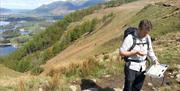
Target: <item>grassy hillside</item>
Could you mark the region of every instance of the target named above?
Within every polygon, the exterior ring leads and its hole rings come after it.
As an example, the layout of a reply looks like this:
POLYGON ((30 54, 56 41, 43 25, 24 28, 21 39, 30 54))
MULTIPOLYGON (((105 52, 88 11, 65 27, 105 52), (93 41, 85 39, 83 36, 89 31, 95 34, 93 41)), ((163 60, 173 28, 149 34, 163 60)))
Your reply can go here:
MULTIPOLYGON (((77 25, 71 29, 69 29, 69 26, 73 23, 81 21, 81 19, 85 16, 89 15, 100 9, 103 9, 103 6, 107 7, 106 3, 105 5, 101 4, 103 5, 99 5, 85 9, 80 10, 70 14, 66 16, 65 17, 64 19, 59 21, 54 24, 50 25, 46 30, 34 36, 32 40, 31 40, 26 44, 13 53, 6 57, 0 59, 1 63, 2 63, 9 67, 17 71, 24 72, 26 72, 30 70, 35 74, 43 71, 43 69, 39 67, 42 64, 46 63, 47 60, 55 56, 60 52, 66 48, 70 45, 76 40, 84 34, 90 32, 94 31, 96 26, 101 26, 102 24, 107 22, 110 21, 109 18, 113 17, 113 13, 111 13, 104 15, 105 16, 100 18, 103 18, 99 20, 95 18, 92 20, 88 20, 83 22, 85 23, 77 25), (73 31, 68 31, 71 30, 73 31)), ((123 3, 127 3, 130 1, 134 1, 132 0, 128 0, 125 2, 121 2, 120 6, 123 3)), ((112 1, 115 2, 120 2, 118 1, 112 1)))
MULTIPOLYGON (((86 55, 94 55, 89 58, 87 58, 85 62, 78 64, 76 62, 64 67, 64 66, 60 67, 49 72, 48 76, 49 75, 56 79, 56 80, 60 79, 64 79, 62 83, 66 86, 62 87, 56 83, 56 89, 61 89, 63 88, 68 91, 68 86, 73 85, 79 85, 80 81, 84 78, 91 79, 96 79, 98 84, 103 87, 104 86, 120 87, 122 86, 122 82, 117 83, 112 85, 111 82, 114 83, 118 80, 122 81, 123 77, 123 62, 118 56, 118 50, 116 50, 121 44, 122 37, 123 31, 119 31, 120 35, 108 41, 94 49, 93 50, 93 51, 86 55), (58 74, 60 78, 55 78, 58 74), (113 81, 109 80, 107 79, 113 79, 113 81), (109 76, 110 74, 110 78, 106 77, 107 76, 109 76), (78 83, 73 83, 73 81, 77 82, 78 83)), ((179 64, 179 62, 180 58, 178 54, 180 49, 178 45, 179 45, 179 28, 180 22, 178 21, 180 13, 175 13, 173 12, 178 12, 180 10, 175 7, 168 7, 161 5, 163 4, 157 3, 159 4, 152 5, 148 5, 134 16, 133 16, 129 22, 129 23, 123 25, 137 26, 138 22, 142 19, 146 18, 152 21, 154 27, 152 32, 151 35, 154 42, 154 49, 161 63, 169 64, 171 70, 178 69, 173 67, 175 64, 179 64), (154 11, 153 13, 151 12, 154 11)), ((169 83, 165 83, 165 85, 161 86, 160 87, 161 82, 157 82, 155 81, 151 83, 156 84, 155 88, 157 91, 161 91, 170 90, 174 87, 173 91, 178 91, 179 87, 178 82, 173 79, 168 79, 169 83)), ((148 82, 146 81, 144 86, 143 89, 147 91, 152 91, 152 87, 151 89, 149 85, 148 87, 149 80, 148 82)), ((119 15, 116 15, 112 22, 107 24, 106 26, 110 26, 110 25, 114 24, 114 21, 118 21, 120 20, 116 20, 118 16, 119 15)), ((84 41, 83 40, 83 39, 80 40, 76 42, 84 41)), ((48 63, 53 62, 52 60, 48 63)), ((100 32, 104 32, 106 31, 102 31, 100 32)), ((80 54, 84 55, 85 57, 85 54, 80 54)), ((76 58, 74 57, 72 56, 72 58, 76 58)), ((54 66, 56 66, 55 63, 54 66)), ((125 26, 124 29, 126 28, 125 26)))
POLYGON ((17 77, 23 75, 23 74, 15 71, 7 68, 3 65, 0 65, 0 79, 6 78, 7 76, 7 78, 10 77, 17 77))
MULTIPOLYGON (((176 70, 177 68, 174 69, 174 65, 179 64, 180 57, 179 56, 180 49, 179 46, 180 41, 179 40, 179 30, 180 22, 175 20, 179 20, 180 13, 173 13, 179 11, 180 10, 175 7, 169 7, 163 6, 163 5, 158 3, 158 4, 153 5, 149 5, 147 6, 135 15, 127 25, 136 26, 140 20, 145 18, 151 20, 154 26, 153 30, 151 34, 153 40, 155 53, 156 53, 160 61, 160 63, 164 63, 170 65, 169 69, 174 70, 176 70), (154 11, 152 15, 152 10, 154 11)), ((58 68, 62 70, 55 70, 48 74, 51 75, 58 73, 61 73, 65 75, 65 78, 63 78, 67 83, 71 83, 71 81, 81 81, 79 80, 84 78, 93 79, 97 79, 97 83, 99 83, 99 85, 104 86, 102 82, 106 81, 108 82, 106 84, 110 85, 111 81, 106 80, 110 78, 107 78, 103 79, 104 76, 109 75, 111 76, 109 77, 114 79, 113 82, 115 82, 117 76, 119 79, 123 79, 123 61, 122 61, 117 57, 118 55, 118 51, 114 51, 121 45, 122 36, 123 32, 122 31, 120 36, 109 41, 105 43, 96 49, 94 49, 93 54, 95 54, 89 61, 85 62, 81 65, 75 64, 73 64, 66 68, 58 68), (116 53, 115 56, 111 56, 115 53, 116 53)), ((160 86, 161 83, 155 81, 151 83, 156 84, 155 88, 157 91, 161 91, 172 90, 174 87, 173 91, 178 91, 179 87, 178 82, 173 79, 169 79, 165 78, 171 83, 167 86, 168 83, 162 86, 160 86)), ((146 82, 143 88, 144 90, 148 91, 152 91, 152 90, 148 85, 149 82, 146 82)), ((113 86, 119 86, 114 84, 113 86)))
POLYGON ((133 24, 133 25, 137 25, 137 21, 141 20, 142 19, 146 18, 152 21, 153 25, 154 25, 153 30, 151 34, 152 38, 155 42, 155 51, 156 51, 160 61, 163 63, 170 63, 172 64, 179 63, 178 60, 180 60, 180 57, 177 55, 180 53, 179 49, 180 50, 179 46, 177 46, 179 42, 178 37, 175 37, 179 35, 180 29, 180 23, 179 19, 180 15, 179 8, 171 6, 167 7, 168 6, 163 6, 163 4, 161 3, 159 3, 155 5, 154 6, 150 5, 146 7, 140 12, 136 15, 138 16, 132 20, 133 24), (158 41, 164 41, 162 40, 167 40, 162 43, 159 43, 158 45, 158 41), (162 51, 160 52, 158 51, 160 47, 161 49, 162 47, 162 51), (164 47, 169 47, 166 49, 164 49, 164 47), (174 36, 174 38, 170 38, 173 36, 174 36), (177 35, 173 35, 173 34, 177 34, 177 35), (171 42, 172 40, 174 42, 171 42), (171 43, 171 46, 170 44, 171 43))
MULTIPOLYGON (((67 44, 60 43, 63 35, 67 28, 70 23, 79 21, 85 16, 91 14, 96 10, 100 8, 102 6, 97 6, 90 8, 81 10, 70 14, 66 16, 65 17, 64 19, 57 22, 49 27, 44 31, 34 36, 33 39, 24 46, 8 56, 4 58, 0 58, 2 64, 3 63, 7 66, 18 71, 24 72, 34 68, 36 69, 37 67, 33 65, 32 59, 33 60, 36 62, 36 63, 39 62, 37 65, 41 64, 49 58, 50 58, 58 53, 69 45, 69 43, 70 43, 76 39, 69 40, 67 44), (51 55, 47 55, 50 49, 51 52, 52 50, 51 55), (37 54, 41 54, 42 55, 37 55, 37 54)), ((72 33, 70 36, 70 37, 74 38, 72 33)), ((91 22, 90 20, 89 23, 91 22)), ((90 26, 89 24, 88 26, 90 26)), ((38 68, 37 70, 39 70, 38 68)))
MULTIPOLYGON (((180 16, 179 9, 179 8, 171 6, 170 7, 166 7, 161 4, 163 3, 158 3, 155 5, 149 5, 147 6, 134 16, 128 24, 125 25, 137 27, 140 20, 145 19, 150 19, 148 20, 152 21, 153 27, 153 29, 150 35, 151 35, 152 39, 155 43, 154 45, 155 51, 156 51, 160 61, 165 62, 172 63, 171 60, 176 60, 176 62, 178 62, 177 60, 180 60, 180 57, 176 54, 179 54, 179 46, 177 46, 179 43, 179 37, 177 37, 179 33, 180 32, 179 27, 180 29, 180 21, 178 21, 180 16), (168 47, 168 50, 165 50, 164 48, 164 53, 162 49, 163 54, 159 53, 159 46, 168 47), (158 43, 161 41, 162 41, 162 43, 158 43), (165 56, 166 53, 168 56, 165 56), (174 36, 174 38, 171 37, 174 36), (169 44, 171 43, 172 45, 169 44), (177 35, 175 35, 176 33, 177 35), (166 52, 168 51, 170 52, 166 52), (169 53, 169 55, 167 54, 169 53), (165 41, 166 40, 168 41, 165 41), (169 57, 170 56, 172 57, 169 57)), ((118 37, 120 38, 116 38, 106 43, 102 46, 102 49, 98 48, 98 50, 105 50, 102 52, 107 52, 119 47, 119 42, 121 41, 122 37, 122 35, 118 37)))
MULTIPOLYGON (((179 53, 180 55, 180 30, 179 32, 180 21, 178 21, 180 17, 180 13, 178 8, 174 6, 166 6, 161 3, 157 3, 153 5, 147 5, 145 8, 137 3, 144 4, 144 1, 139 1, 129 5, 128 9, 126 6, 110 8, 94 12, 94 13, 87 16, 84 15, 82 21, 78 20, 65 26, 66 32, 64 32, 57 38, 51 38, 55 41, 52 43, 42 42, 45 47, 38 46, 41 48, 34 49, 35 44, 30 50, 27 54, 22 56, 17 60, 14 55, 14 59, 18 61, 15 66, 16 67, 20 67, 16 70, 23 71, 32 70, 35 74, 43 71, 43 69, 39 67, 41 64, 46 63, 44 67, 46 71, 49 69, 54 69, 45 74, 49 76, 40 77, 40 76, 29 78, 14 85, 16 86, 10 89, 25 90, 38 90, 41 88, 46 90, 55 91, 61 90, 62 91, 71 91, 70 86, 75 86, 80 90, 79 86, 82 79, 96 79, 96 83, 102 87, 102 89, 107 86, 111 88, 116 87, 122 88, 123 82, 122 84, 123 74, 123 62, 118 54, 118 49, 121 44, 123 31, 119 31, 125 29, 129 26, 137 26, 140 20, 145 18, 151 20, 153 24, 153 30, 150 35, 151 35, 153 40, 154 50, 158 57, 161 63, 170 64, 170 70, 179 70, 178 68, 174 68, 176 64, 180 64, 179 62, 180 58, 179 53), (85 58, 85 62, 77 62, 84 58, 85 58), (63 51, 54 58, 53 58, 59 51, 63 51), (68 62, 71 64, 68 65, 62 65, 68 62), (101 18, 92 18, 95 16, 101 18), (62 55, 66 57, 63 57, 68 59, 63 59, 62 55), (45 61, 50 59, 47 63, 45 61), (32 64, 34 67, 30 68, 32 64), (64 47, 58 47, 62 45, 64 47), (70 63, 69 61, 74 61, 70 63), (144 8, 141 10, 139 9, 144 8)), ((155 91, 178 91, 179 87, 179 83, 173 78, 166 78, 168 82, 164 83, 166 84, 161 87, 157 81, 152 82, 155 86, 155 91)), ((154 90, 148 86, 148 82, 146 82, 142 90, 149 91, 154 90)), ((4 91, 4 89, 9 89, 10 87, 2 87, 4 91)), ((61 34, 58 32, 54 32, 54 34, 61 34)), ((46 37, 50 36, 47 33, 46 37)), ((7 62, 11 68, 12 66, 7 62)))

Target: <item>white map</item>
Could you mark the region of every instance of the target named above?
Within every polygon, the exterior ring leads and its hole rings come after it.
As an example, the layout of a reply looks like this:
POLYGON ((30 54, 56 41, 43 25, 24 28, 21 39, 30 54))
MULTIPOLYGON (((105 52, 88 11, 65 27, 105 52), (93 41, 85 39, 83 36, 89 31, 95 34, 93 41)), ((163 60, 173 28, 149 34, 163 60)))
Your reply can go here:
POLYGON ((165 64, 160 64, 158 65, 152 65, 150 68, 146 70, 145 75, 149 76, 153 78, 159 78, 164 77, 164 73, 167 69, 169 66, 165 64))

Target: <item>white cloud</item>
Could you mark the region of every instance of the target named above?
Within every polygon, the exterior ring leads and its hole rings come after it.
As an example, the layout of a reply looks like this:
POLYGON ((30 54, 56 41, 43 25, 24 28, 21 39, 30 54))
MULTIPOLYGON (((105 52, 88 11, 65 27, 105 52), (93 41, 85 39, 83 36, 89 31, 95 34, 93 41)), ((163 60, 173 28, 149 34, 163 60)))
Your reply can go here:
POLYGON ((84 0, 0 0, 0 7, 8 8, 13 9, 33 9, 38 7, 42 5, 43 4, 47 4, 51 3, 55 1, 72 1, 78 4, 79 2, 86 1, 84 0))

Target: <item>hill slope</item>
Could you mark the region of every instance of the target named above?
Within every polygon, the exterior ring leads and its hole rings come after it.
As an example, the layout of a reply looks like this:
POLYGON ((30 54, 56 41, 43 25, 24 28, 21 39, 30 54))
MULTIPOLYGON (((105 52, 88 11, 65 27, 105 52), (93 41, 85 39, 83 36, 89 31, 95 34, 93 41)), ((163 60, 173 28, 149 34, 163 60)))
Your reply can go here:
POLYGON ((104 0, 87 0, 82 2, 78 1, 58 1, 51 3, 47 5, 43 5, 39 7, 32 11, 33 12, 39 14, 47 14, 60 15, 64 15, 76 10, 85 8, 96 5, 97 4, 105 2, 104 0))
POLYGON ((120 36, 121 32, 121 31, 123 28, 123 26, 127 24, 133 16, 145 6, 150 3, 152 3, 147 0, 142 0, 144 1, 139 1, 131 3, 117 7, 113 8, 109 8, 98 12, 86 17, 101 17, 106 14, 111 13, 115 13, 116 16, 115 17, 109 24, 100 29, 94 30, 97 32, 85 38, 80 39, 74 43, 74 44, 67 48, 58 55, 47 62, 46 65, 44 65, 45 70, 44 73, 49 72, 49 70, 54 69, 51 67, 54 67, 58 69, 58 66, 60 66, 71 63, 72 62, 78 62, 86 60, 89 57, 94 55, 92 52, 97 48, 106 42, 119 36, 120 36))
MULTIPOLYGON (((100 24, 94 28, 95 30, 87 33, 79 37, 73 36, 75 39, 70 46, 65 49, 56 56, 48 61, 42 66, 44 70, 40 76, 30 78, 23 81, 17 86, 23 89, 38 90, 42 88, 48 90, 56 89, 64 91, 72 91, 68 88, 72 85, 74 85, 78 87, 81 83, 81 79, 85 78, 97 80, 97 84, 104 88, 105 87, 116 87, 121 88, 123 85, 122 81, 123 77, 123 61, 120 61, 118 53, 118 48, 121 42, 123 31, 126 28, 130 25, 133 26, 137 26, 138 22, 142 19, 146 18, 151 20, 154 26, 154 28, 151 34, 154 41, 154 47, 155 51, 158 55, 160 62, 168 64, 171 66, 169 70, 167 75, 172 74, 166 78, 165 85, 161 86, 156 81, 152 82, 156 87, 154 88, 148 85, 150 81, 148 79, 145 83, 143 90, 148 91, 156 90, 159 91, 168 91, 173 89, 173 91, 179 91, 179 83, 175 80, 179 70, 176 65, 180 64, 179 62, 180 58, 178 54, 180 54, 180 49, 179 42, 180 44, 179 31, 180 21, 177 21, 180 16, 179 8, 178 7, 163 3, 155 3, 150 0, 142 0, 127 4, 116 7, 97 10, 92 14, 86 16, 80 21, 71 22, 67 27, 67 31, 63 34, 76 30, 76 25, 84 24, 84 22, 95 18, 97 20, 102 18, 106 15, 113 15, 112 19, 104 23, 100 24), (172 75, 175 78, 171 78, 172 75), (25 86, 27 88, 22 88, 25 86)), ((34 59, 33 63, 38 64, 40 57, 38 60, 32 55, 41 55, 41 50, 37 50, 39 51, 34 54, 30 54, 27 58, 23 59, 21 66, 24 67, 27 65, 23 65, 23 61, 29 58, 32 60, 34 59)), ((47 51, 47 55, 51 55, 51 52, 47 51)), ((47 49, 52 49, 52 47, 48 47, 47 49)), ((9 83, 12 81, 6 81, 9 83)), ((60 22, 56 24, 61 24, 60 22)))

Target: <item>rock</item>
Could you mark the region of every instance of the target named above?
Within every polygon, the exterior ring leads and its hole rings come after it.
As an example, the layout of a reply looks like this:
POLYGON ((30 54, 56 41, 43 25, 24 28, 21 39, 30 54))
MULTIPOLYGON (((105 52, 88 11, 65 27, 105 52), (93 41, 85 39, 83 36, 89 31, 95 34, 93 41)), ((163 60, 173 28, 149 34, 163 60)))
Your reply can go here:
POLYGON ((106 75, 103 77, 108 78, 112 75, 106 75))
POLYGON ((148 86, 153 87, 153 84, 149 82, 148 81, 148 86))
POLYGON ((173 79, 175 77, 173 75, 169 77, 173 79))
POLYGON ((98 89, 96 88, 88 88, 90 89, 82 90, 83 91, 98 91, 98 89))
POLYGON ((72 91, 77 91, 77 90, 76 86, 71 85, 70 88, 72 91))
POLYGON ((43 88, 39 88, 39 91, 43 91, 43 88))
POLYGON ((179 82, 180 82, 180 73, 176 75, 176 81, 179 82))
POLYGON ((155 91, 158 90, 154 87, 151 88, 155 91))
POLYGON ((124 91, 120 88, 114 88, 114 91, 124 91))
POLYGON ((172 75, 173 73, 173 75, 178 74, 178 71, 173 71, 172 75))
POLYGON ((178 64, 176 66, 180 71, 180 65, 178 64))
POLYGON ((97 82, 97 80, 96 79, 92 79, 92 81, 97 82))
POLYGON ((168 75, 172 75, 172 73, 168 73, 168 75))

